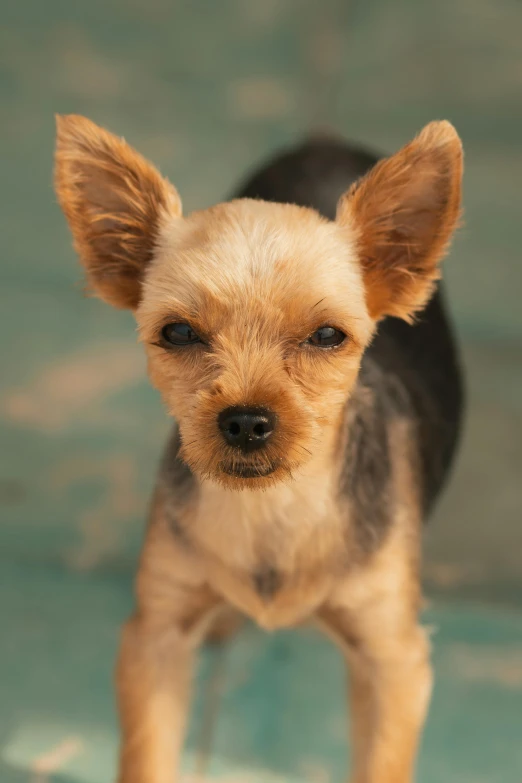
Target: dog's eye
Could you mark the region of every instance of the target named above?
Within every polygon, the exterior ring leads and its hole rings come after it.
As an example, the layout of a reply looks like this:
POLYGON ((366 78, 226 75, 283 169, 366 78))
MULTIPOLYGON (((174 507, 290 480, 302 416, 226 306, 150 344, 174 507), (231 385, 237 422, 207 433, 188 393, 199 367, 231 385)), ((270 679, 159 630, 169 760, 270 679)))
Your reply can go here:
POLYGON ((201 342, 200 338, 190 325, 183 323, 171 323, 163 327, 162 332, 162 336, 165 341, 171 344, 179 346, 185 346, 201 342))
POLYGON ((329 326, 324 326, 314 332, 308 339, 309 343, 315 346, 323 348, 329 348, 338 346, 345 340, 346 336, 344 333, 339 330, 329 326))

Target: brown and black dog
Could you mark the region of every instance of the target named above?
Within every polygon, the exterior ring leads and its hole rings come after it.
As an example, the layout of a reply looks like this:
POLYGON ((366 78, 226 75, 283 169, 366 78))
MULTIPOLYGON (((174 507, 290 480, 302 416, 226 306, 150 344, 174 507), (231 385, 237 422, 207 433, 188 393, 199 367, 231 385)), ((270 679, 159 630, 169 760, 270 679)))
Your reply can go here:
POLYGON ((194 652, 223 609, 239 611, 270 631, 314 619, 340 644, 349 663, 353 761, 352 781, 359 783, 407 783, 413 779, 416 752, 430 697, 432 679, 427 636, 417 622, 421 599, 419 573, 421 525, 445 479, 457 441, 462 399, 457 356, 438 287, 439 267, 459 218, 463 153, 458 135, 448 122, 433 122, 394 156, 380 161, 336 141, 316 140, 281 156, 253 176, 234 200, 183 217, 178 191, 129 145, 80 116, 58 117, 56 188, 92 291, 111 305, 133 310, 148 358, 149 373, 176 422, 160 471, 137 580, 137 609, 124 631, 116 676, 122 735, 119 783, 173 783, 182 748, 194 652))

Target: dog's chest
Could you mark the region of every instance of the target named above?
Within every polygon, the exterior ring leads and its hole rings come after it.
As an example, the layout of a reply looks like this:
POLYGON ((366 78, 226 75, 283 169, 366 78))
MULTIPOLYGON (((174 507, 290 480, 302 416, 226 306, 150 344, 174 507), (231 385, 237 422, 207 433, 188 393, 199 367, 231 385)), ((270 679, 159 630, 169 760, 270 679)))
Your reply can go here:
POLYGON ((273 628, 298 622, 310 614, 328 593, 344 556, 344 540, 342 516, 330 487, 311 481, 257 493, 249 492, 235 493, 211 486, 201 495, 195 527, 199 548, 205 561, 205 570, 213 587, 229 601, 265 627, 273 628))
POLYGON ((322 567, 316 567, 315 570, 285 571, 274 565, 262 565, 251 572, 224 568, 214 563, 209 570, 212 585, 229 603, 256 621, 258 625, 268 630, 296 625, 311 616, 320 604, 324 602, 334 585, 334 572, 339 569, 330 569, 325 561, 322 567))

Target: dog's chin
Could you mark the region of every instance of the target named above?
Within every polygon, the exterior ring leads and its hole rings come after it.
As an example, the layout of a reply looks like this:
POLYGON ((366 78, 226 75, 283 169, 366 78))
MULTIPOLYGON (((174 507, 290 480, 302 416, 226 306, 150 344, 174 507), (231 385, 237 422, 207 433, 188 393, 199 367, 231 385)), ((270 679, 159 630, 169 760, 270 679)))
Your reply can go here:
POLYGON ((248 479, 263 478, 272 475, 278 467, 272 464, 259 466, 254 464, 245 463, 231 464, 224 463, 221 468, 222 472, 231 477, 242 479, 248 479))
POLYGON ((275 484, 284 479, 288 479, 291 475, 289 468, 282 462, 258 464, 247 462, 233 461, 235 462, 222 462, 217 471, 210 477, 226 488, 237 490, 251 489, 264 489, 275 484))

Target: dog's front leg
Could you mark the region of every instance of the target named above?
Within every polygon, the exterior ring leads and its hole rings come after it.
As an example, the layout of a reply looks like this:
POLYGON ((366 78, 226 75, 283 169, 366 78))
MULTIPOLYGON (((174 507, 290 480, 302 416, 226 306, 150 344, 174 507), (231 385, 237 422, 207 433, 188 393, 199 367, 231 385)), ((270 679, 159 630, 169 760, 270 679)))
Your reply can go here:
POLYGON ((352 656, 350 661, 351 701, 353 720, 362 724, 353 730, 361 752, 356 760, 354 775, 354 783, 411 783, 414 777, 414 768, 418 745, 428 706, 432 679, 425 636, 421 628, 410 630, 396 646, 392 643, 388 652, 381 654, 372 650, 370 646, 363 647, 360 653, 352 656))
POLYGON ((320 616, 326 628, 342 647, 349 665, 352 759, 352 783, 413 783, 417 750, 430 699, 432 678, 429 656, 429 644, 424 630, 417 624, 415 607, 408 605, 407 591, 391 591, 387 594, 385 585, 375 592, 373 599, 363 601, 356 607, 357 602, 348 601, 346 608, 339 604, 325 606, 320 616))
POLYGON ((118 783, 173 783, 177 778, 178 767, 184 738, 193 660, 197 648, 221 601, 209 588, 199 581, 197 570, 158 525, 149 533, 138 578, 138 610, 123 630, 117 669, 117 692, 122 736, 118 783))
POLYGON ((185 731, 185 721, 194 647, 185 633, 176 624, 151 626, 145 618, 137 616, 124 627, 117 670, 117 688, 122 735, 118 783, 174 783, 185 731))

